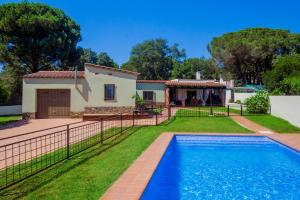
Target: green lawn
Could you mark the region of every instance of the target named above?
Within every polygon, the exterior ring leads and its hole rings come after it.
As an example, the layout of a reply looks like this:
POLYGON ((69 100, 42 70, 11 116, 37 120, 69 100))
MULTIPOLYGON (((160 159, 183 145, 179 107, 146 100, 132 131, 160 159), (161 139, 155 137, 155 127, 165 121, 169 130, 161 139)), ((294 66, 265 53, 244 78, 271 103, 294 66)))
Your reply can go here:
POLYGON ((23 118, 19 115, 14 115, 16 116, 0 116, 0 126, 8 124, 8 123, 18 121, 22 119, 23 118))
POLYGON ((107 142, 103 145, 96 145, 79 154, 75 155, 70 159, 62 162, 49 169, 7 189, 0 192, 0 198, 7 199, 14 199, 20 197, 27 199, 98 199, 107 189, 154 140, 164 131, 191 132, 229 132, 244 133, 251 132, 237 124, 229 118, 223 117, 204 117, 200 118, 179 118, 172 120, 168 123, 159 126, 137 127, 130 129, 121 136, 107 142))
POLYGON ((180 109, 176 112, 176 116, 181 117, 194 117, 201 116, 201 117, 205 116, 209 116, 213 115, 214 116, 227 116, 227 107, 204 107, 198 106, 200 107, 194 107, 188 108, 190 107, 180 109))
POLYGON ((288 121, 282 119, 271 115, 262 115, 260 116, 244 116, 247 118, 255 122, 272 130, 279 133, 300 133, 300 128, 296 127, 288 122, 288 121))

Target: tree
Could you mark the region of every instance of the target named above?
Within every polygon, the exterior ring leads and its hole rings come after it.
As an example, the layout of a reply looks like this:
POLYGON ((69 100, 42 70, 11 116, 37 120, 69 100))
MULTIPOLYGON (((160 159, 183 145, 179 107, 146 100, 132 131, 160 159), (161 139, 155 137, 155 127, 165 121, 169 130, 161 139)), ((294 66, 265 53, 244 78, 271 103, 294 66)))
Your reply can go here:
POLYGON ((97 64, 100 65, 109 67, 113 67, 118 68, 118 64, 115 63, 111 57, 110 59, 110 56, 105 52, 100 52, 97 57, 97 64))
POLYGON ((2 103, 6 103, 8 101, 9 97, 10 96, 9 91, 5 84, 3 80, 0 79, 0 106, 2 103))
POLYGON ((143 79, 169 79, 172 70, 175 62, 182 62, 185 58, 185 49, 180 50, 178 47, 178 44, 176 44, 169 46, 167 41, 163 39, 155 39, 153 40, 147 40, 133 47, 132 49, 130 58, 128 62, 122 65, 122 68, 125 69, 135 71, 141 73, 140 78, 143 79))
POLYGON ((293 34, 288 31, 264 28, 251 28, 244 30, 225 34, 212 40, 208 47, 211 54, 217 61, 220 65, 225 67, 225 69, 231 72, 235 79, 240 80, 244 84, 262 84, 262 74, 267 71, 272 69, 272 60, 277 57, 275 56, 289 54, 293 52, 300 52, 300 34, 293 34))
POLYGON ((84 63, 88 63, 97 64, 97 53, 95 52, 90 48, 83 48, 81 51, 81 53, 79 61, 77 65, 76 66, 78 70, 84 70, 84 63))
POLYGON ((264 74, 263 79, 265 86, 269 91, 273 93, 278 94, 296 95, 300 94, 300 55, 294 55, 281 56, 274 60, 273 67, 273 69, 269 71, 264 74))
MULTIPOLYGON (((0 6, 0 42, 1 46, 0 59, 7 65, 25 68, 27 72, 36 72, 40 70, 46 70, 52 67, 65 67, 66 61, 72 56, 76 55, 77 43, 81 40, 80 29, 79 25, 75 23, 72 19, 65 15, 63 11, 51 7, 44 4, 23 2, 24 3, 14 3, 4 4, 0 6), (16 61, 19 65, 14 65, 16 61)), ((78 58, 73 57, 72 62, 78 58)))
POLYGON ((204 79, 218 79, 219 77, 220 69, 215 63, 212 59, 198 58, 188 58, 190 59, 186 59, 183 63, 178 63, 180 62, 175 63, 172 72, 172 78, 181 78, 196 79, 195 75, 197 71, 201 71, 201 78, 204 79))
POLYGON ((5 65, 0 75, 0 82, 2 82, 7 92, 6 91, 7 96, 6 101, 1 103, 19 104, 21 103, 22 95, 22 78, 25 73, 24 68, 16 68, 12 66, 8 65, 5 65))

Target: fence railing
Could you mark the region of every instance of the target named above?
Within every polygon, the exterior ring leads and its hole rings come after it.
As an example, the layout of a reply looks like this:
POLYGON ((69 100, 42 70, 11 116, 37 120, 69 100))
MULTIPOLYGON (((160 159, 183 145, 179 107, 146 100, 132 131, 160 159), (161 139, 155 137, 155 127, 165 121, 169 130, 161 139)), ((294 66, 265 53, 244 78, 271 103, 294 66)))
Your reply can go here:
POLYGON ((81 152, 89 148, 98 144, 101 144, 108 140, 121 135, 127 130, 135 126, 139 126, 158 125, 170 118, 169 113, 167 109, 159 108, 154 110, 145 110, 142 114, 134 112, 130 114, 121 114, 91 122, 85 122, 69 124, 64 126, 60 126, 11 137, 0 139, 0 190, 8 187, 48 168, 81 152))
POLYGON ((219 106, 215 105, 207 106, 203 106, 183 107, 172 107, 171 110, 172 114, 176 117, 201 117, 216 116, 220 117, 231 116, 239 115, 243 116, 254 115, 264 115, 271 114, 271 107, 268 108, 267 113, 262 114, 249 112, 246 105, 239 104, 241 105, 235 105, 219 106))

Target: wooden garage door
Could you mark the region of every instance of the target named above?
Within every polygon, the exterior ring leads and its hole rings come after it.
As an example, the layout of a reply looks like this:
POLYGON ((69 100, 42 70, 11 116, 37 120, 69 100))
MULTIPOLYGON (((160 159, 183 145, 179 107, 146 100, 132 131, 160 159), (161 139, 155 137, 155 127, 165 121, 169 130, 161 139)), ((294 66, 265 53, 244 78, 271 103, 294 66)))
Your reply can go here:
POLYGON ((42 89, 44 90, 37 90, 37 118, 62 118, 70 116, 70 90, 60 89, 46 90, 42 89))

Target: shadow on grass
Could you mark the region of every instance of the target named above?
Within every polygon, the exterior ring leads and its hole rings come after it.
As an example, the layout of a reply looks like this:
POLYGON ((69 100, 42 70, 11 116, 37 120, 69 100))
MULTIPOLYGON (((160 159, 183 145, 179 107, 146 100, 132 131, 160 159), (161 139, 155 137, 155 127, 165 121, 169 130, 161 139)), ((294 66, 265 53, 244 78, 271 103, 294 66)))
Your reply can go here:
POLYGON ((89 148, 82 152, 71 157, 70 159, 62 161, 47 169, 12 186, 1 191, 0 192, 0 199, 13 199, 20 198, 25 196, 29 193, 34 191, 40 188, 55 179, 63 175, 69 171, 88 161, 90 159, 97 156, 116 145, 125 140, 131 135, 142 127, 133 127, 120 134, 115 136, 106 141, 102 144, 98 144, 89 148))

